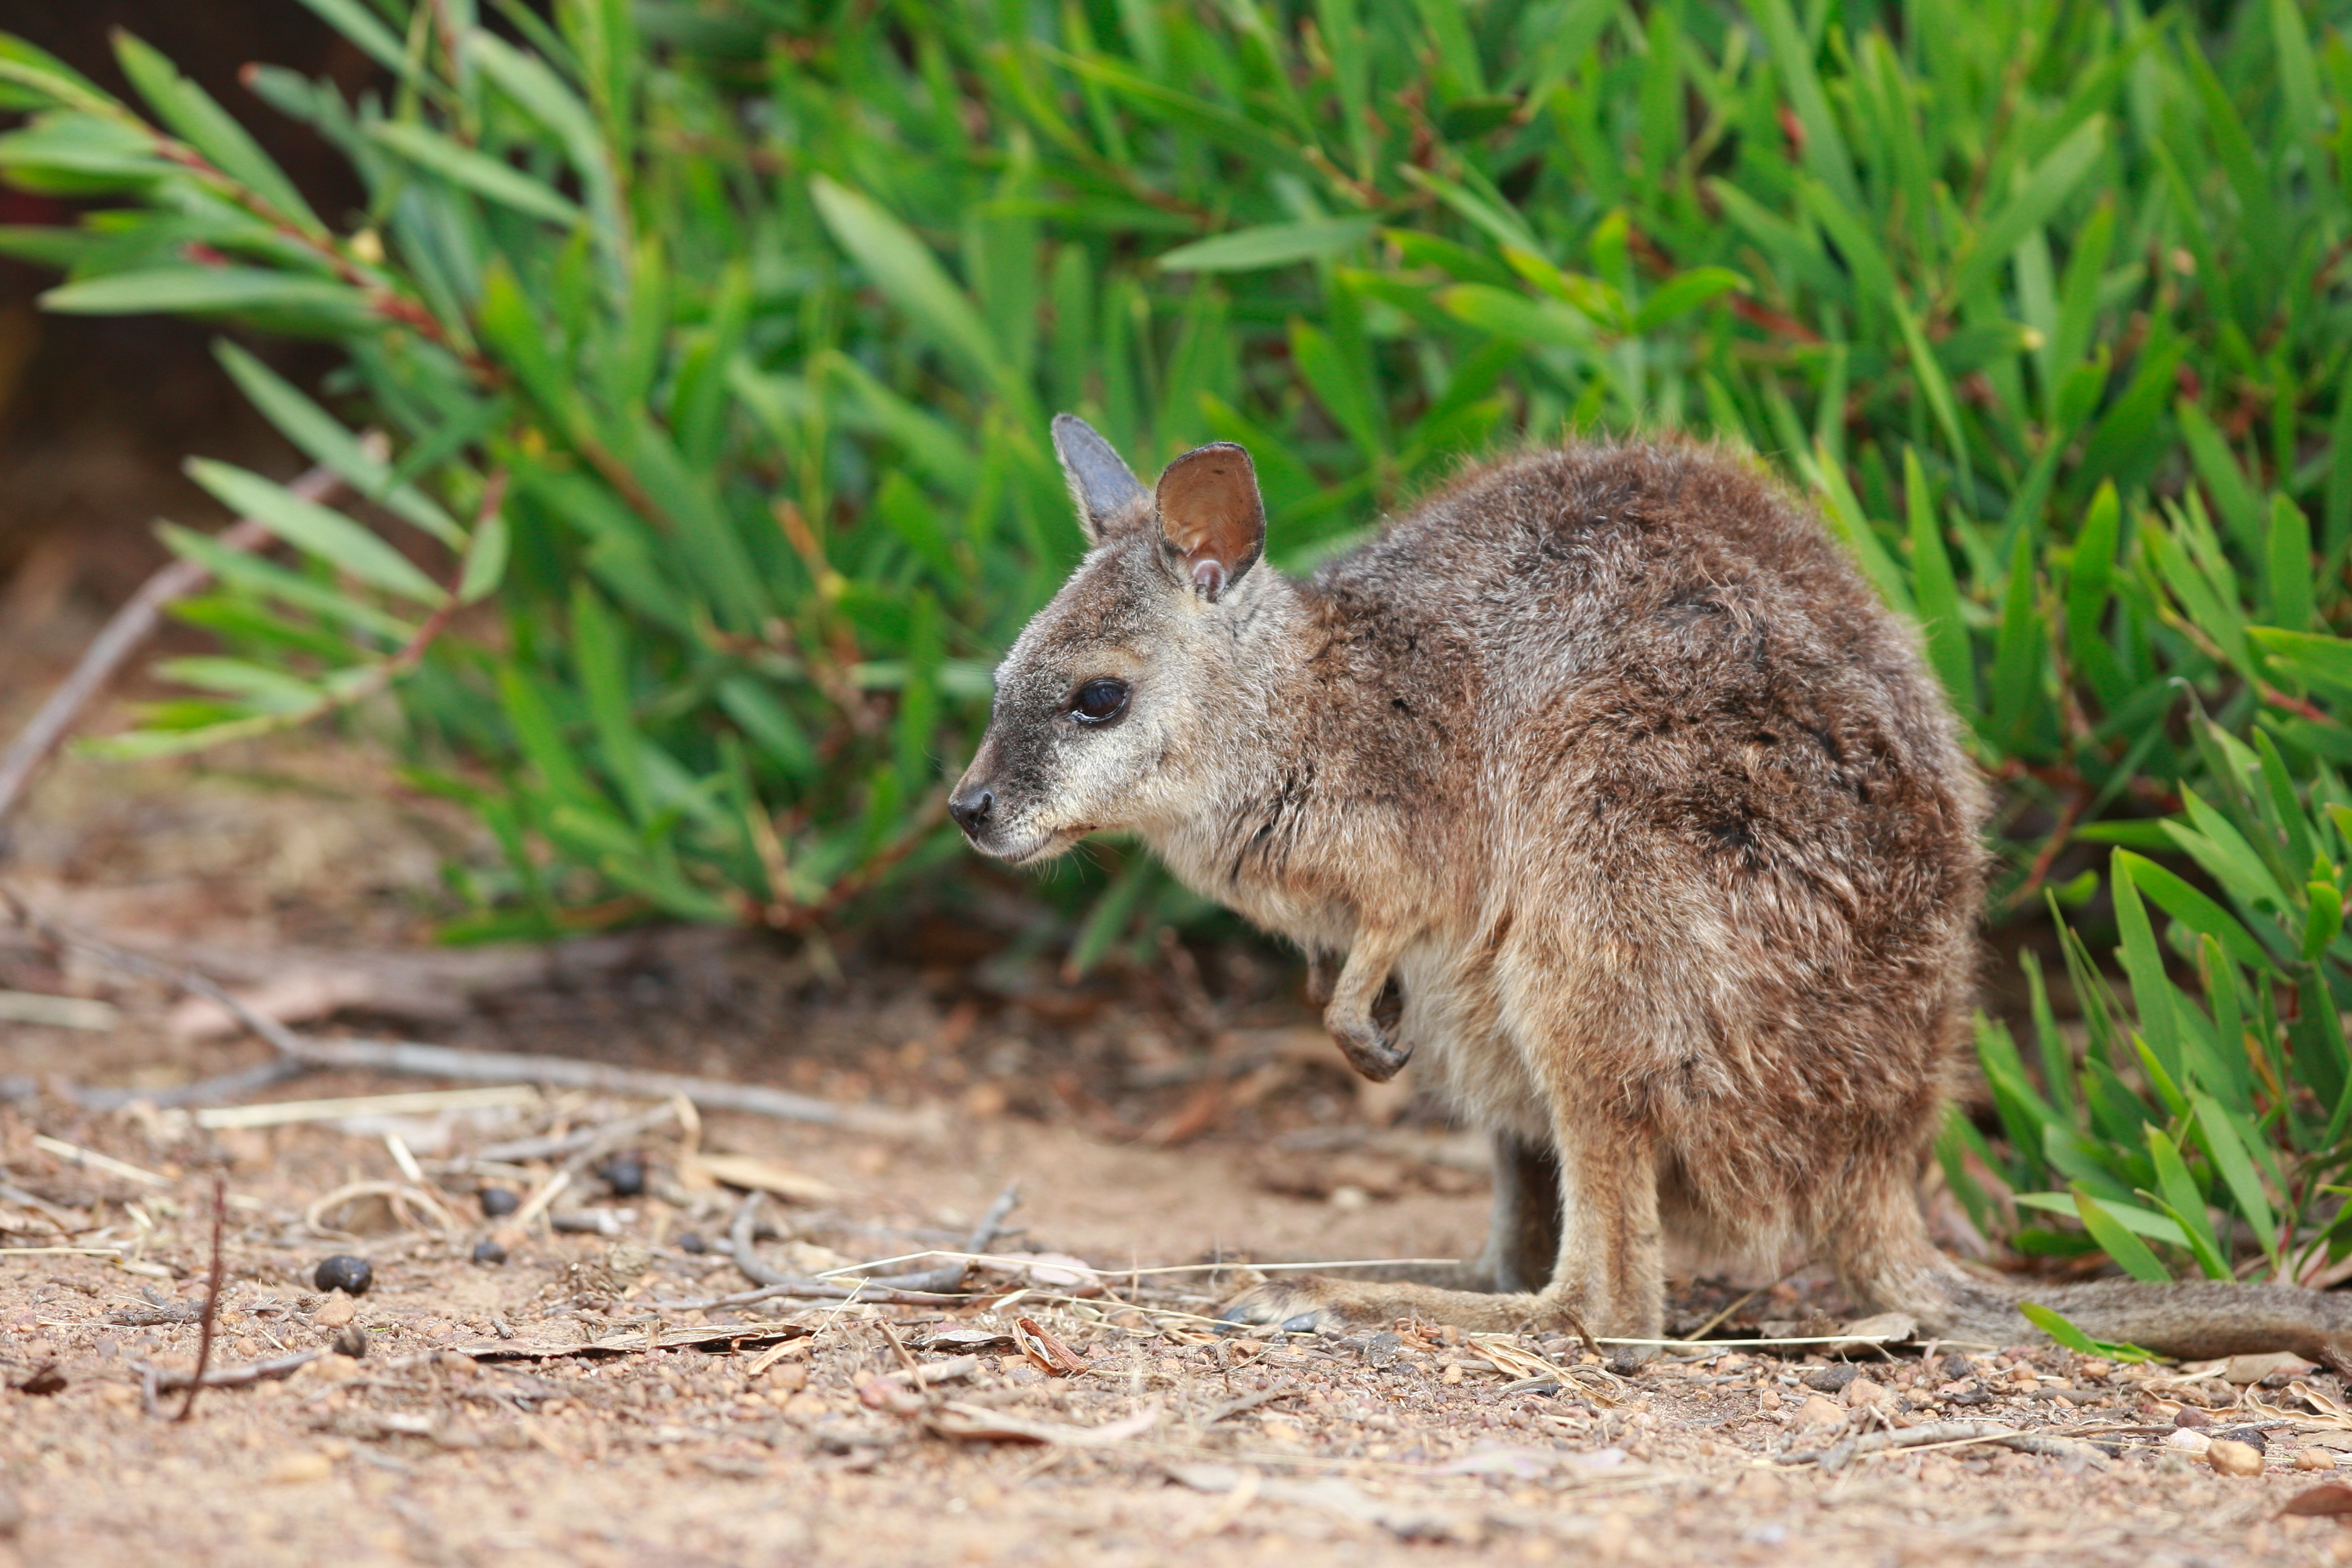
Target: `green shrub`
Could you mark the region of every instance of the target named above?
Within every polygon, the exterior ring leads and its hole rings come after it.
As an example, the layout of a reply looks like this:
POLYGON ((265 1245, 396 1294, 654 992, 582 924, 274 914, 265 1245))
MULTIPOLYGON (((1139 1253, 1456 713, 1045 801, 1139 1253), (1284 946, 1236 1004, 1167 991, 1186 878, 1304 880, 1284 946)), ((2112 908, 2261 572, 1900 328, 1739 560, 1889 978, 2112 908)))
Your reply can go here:
MULTIPOLYGON (((2352 979, 2342 921, 2352 539, 2352 320, 2344 276, 2352 184, 2352 49, 2291 0, 2199 16, 2032 0, 1623 5, 1609 0, 1320 0, 1315 5, 556 2, 551 26, 518 4, 484 26, 467 0, 306 0, 391 74, 360 99, 265 68, 250 85, 347 152, 370 194, 364 213, 315 216, 224 110, 132 39, 120 56, 145 106, 121 105, 23 44, 0 45, 0 75, 32 118, 0 142, 0 174, 32 188, 118 197, 75 230, 0 234, 0 247, 65 268, 53 310, 180 311, 336 340, 348 363, 323 409, 231 349, 226 369, 288 435, 373 505, 332 510, 214 463, 195 477, 291 545, 295 565, 228 558, 180 531, 173 547, 216 561, 220 588, 187 609, 226 649, 168 671, 194 689, 111 749, 157 752, 300 721, 390 688, 421 780, 473 805, 509 852, 459 933, 540 931, 663 914, 815 929, 958 854, 939 803, 984 712, 988 665, 1080 548, 1044 433, 1055 408, 1084 413, 1144 468, 1208 437, 1244 441, 1259 460, 1280 564, 1306 567, 1465 457, 1517 440, 1678 427, 1758 450, 1810 491, 1889 600, 1914 616, 2002 795, 1994 919, 2063 904, 2095 929, 2068 938, 2083 1048, 2043 1016, 2038 1076, 1991 1023, 1982 1039, 2008 1146, 1954 1125, 1946 1167, 1987 1225, 2007 1226, 1985 1174, 2085 1223, 2030 1244, 2107 1247, 2129 1266, 2301 1268, 2331 1252, 2352 1087, 2336 1018, 2352 979), (2137 1028, 2098 976, 2111 921, 2137 1003, 2137 1028), (2120 845, 2108 913, 2086 846, 2120 845)), ((1075 942, 1080 965, 1190 906, 1139 858, 1113 856, 1075 942)))

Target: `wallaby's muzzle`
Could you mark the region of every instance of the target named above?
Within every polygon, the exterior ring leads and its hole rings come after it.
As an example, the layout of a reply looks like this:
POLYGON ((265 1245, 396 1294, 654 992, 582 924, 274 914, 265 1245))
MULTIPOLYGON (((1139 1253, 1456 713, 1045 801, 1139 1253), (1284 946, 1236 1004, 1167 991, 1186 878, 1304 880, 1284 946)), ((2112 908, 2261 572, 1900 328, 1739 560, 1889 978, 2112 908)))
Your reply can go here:
POLYGON ((997 777, 997 752, 993 736, 987 737, 949 796, 948 811, 974 848, 996 858, 1020 859, 1016 847, 1003 842, 1007 818, 1014 814, 1004 802, 1003 786, 997 777))
POLYGON ((967 784, 961 787, 950 796, 948 806, 950 814, 968 837, 977 841, 987 829, 995 805, 994 792, 984 784, 967 784))

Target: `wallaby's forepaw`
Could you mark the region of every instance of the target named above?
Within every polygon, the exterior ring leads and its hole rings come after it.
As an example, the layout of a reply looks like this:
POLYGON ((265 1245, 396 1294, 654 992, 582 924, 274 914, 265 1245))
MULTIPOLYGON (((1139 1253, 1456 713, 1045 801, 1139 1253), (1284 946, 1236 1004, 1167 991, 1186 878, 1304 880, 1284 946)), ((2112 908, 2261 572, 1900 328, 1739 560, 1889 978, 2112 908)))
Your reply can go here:
POLYGON ((1351 1067, 1371 1082, 1385 1082, 1394 1078, 1411 1059, 1411 1047, 1399 1047, 1379 1025, 1370 1017, 1336 1019, 1326 1014, 1326 1027, 1351 1067))
POLYGON ((1305 984, 1305 994, 1309 1005, 1318 1009, 1327 1007, 1333 998, 1335 988, 1335 975, 1330 960, 1318 951, 1307 953, 1305 984))

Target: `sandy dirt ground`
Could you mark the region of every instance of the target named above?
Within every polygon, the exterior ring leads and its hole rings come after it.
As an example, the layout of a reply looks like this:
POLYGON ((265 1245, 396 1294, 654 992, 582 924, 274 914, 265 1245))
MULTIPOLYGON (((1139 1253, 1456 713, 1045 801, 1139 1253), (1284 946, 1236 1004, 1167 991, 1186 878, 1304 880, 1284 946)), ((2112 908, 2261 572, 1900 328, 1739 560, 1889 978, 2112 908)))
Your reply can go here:
MULTIPOLYGON (((1273 1563, 1509 1563, 2242 1564, 2352 1562, 2338 1519, 2283 1513, 2352 1449, 2340 1381, 2292 1368, 2120 1366, 2061 1351, 1905 1347, 1886 1356, 1719 1345, 1631 1367, 1565 1338, 1463 1338, 1409 1322, 1349 1337, 1213 1332, 1213 1314, 1255 1263, 1455 1257, 1477 1245, 1486 1198, 1475 1149, 1408 1096, 1360 1090, 1317 1042, 1280 965, 1242 947, 1064 985, 1007 917, 939 913, 821 960, 730 934, 646 933, 573 956, 463 970, 429 946, 443 858, 479 852, 463 824, 394 794, 358 751, 311 742, 164 767, 61 766, 18 825, 1 879, 68 923, 145 950, 194 957, 318 1031, 562 1054, 779 1086, 897 1119, 877 1133, 588 1094, 350 1073, 315 1074, 197 1108, 164 1105, 190 1082, 266 1059, 266 1047, 206 1023, 166 986, 129 978, 0 921, 0 993, 70 998, 69 1017, 0 1026, 0 1564, 1273 1563), (250 1380, 205 1389, 181 1421, 210 1291, 216 1181, 223 1203, 213 1371, 250 1380), (257 1105, 460 1088, 474 1098, 310 1113, 269 1126, 257 1105), (838 1294, 751 1300, 729 1237, 740 1216, 757 1268, 838 1294), (960 1260, 979 1217, 1016 1180, 1021 1199, 978 1263, 960 1260), (883 1304, 845 1299, 845 1268, 921 1278, 883 1304), (363 1294, 321 1289, 317 1270, 336 1254, 370 1264, 363 1294), (2256 1474, 2221 1475, 2209 1461, 2215 1435, 2246 1442, 2256 1474), (111 1085, 148 1097, 111 1110, 75 1097, 111 1085), (2040 1453, 1985 1440, 2038 1435, 2040 1453)), ((1684 1280, 1674 1332, 1829 1334, 1853 1312, 1825 1280, 1684 1280)))

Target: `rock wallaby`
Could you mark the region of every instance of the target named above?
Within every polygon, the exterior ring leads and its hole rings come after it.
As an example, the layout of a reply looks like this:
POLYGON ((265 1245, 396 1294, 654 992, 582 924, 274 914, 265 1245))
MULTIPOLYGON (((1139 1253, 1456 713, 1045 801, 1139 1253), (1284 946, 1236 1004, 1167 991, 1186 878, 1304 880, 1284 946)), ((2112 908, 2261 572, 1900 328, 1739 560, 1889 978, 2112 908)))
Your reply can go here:
POLYGON ((1066 415, 1053 431, 1091 550, 1000 665, 991 725, 950 806, 975 847, 1015 864, 1055 855, 1097 830, 1133 830, 1190 886, 1318 956, 1345 954, 1325 1019, 1351 1064, 1378 1079, 1412 1058, 1495 1144, 1494 1228, 1483 1254, 1444 1282, 1299 1279, 1253 1289, 1227 1315, 1310 1328, 1414 1318, 1492 1331, 1540 1324, 1639 1340, 1662 1335, 1666 1234, 1718 1255, 1771 1259, 1800 1245, 1832 1261, 1856 1297, 1944 1337, 2011 1344, 2034 1337, 2015 1302, 2039 1300, 2096 1336, 2192 1357, 2285 1348, 2352 1372, 2352 1300, 2276 1286, 2107 1282, 2016 1289, 1967 1274, 1931 1245, 1916 1194, 1971 1005, 1987 800, 1910 632, 1882 606, 1807 508, 1748 461, 1691 445, 1576 446, 1477 467, 1304 582, 1264 565, 1265 513, 1247 452, 1221 442, 1180 456, 1148 490, 1095 430, 1066 415), (1403 996, 1392 1033, 1374 1015, 1391 977, 1403 996))

